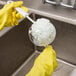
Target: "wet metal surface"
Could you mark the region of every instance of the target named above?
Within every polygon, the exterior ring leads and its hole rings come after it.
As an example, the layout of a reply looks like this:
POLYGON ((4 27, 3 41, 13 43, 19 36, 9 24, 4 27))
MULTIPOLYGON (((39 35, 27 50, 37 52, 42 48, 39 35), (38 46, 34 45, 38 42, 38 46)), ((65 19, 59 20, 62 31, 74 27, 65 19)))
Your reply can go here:
POLYGON ((4 35, 1 37, 0 38, 0 76, 9 76, 23 63, 34 51, 34 46, 30 41, 28 35, 28 30, 31 24, 31 22, 30 22, 26 19, 25 19, 17 26, 16 26, 10 30, 4 35))

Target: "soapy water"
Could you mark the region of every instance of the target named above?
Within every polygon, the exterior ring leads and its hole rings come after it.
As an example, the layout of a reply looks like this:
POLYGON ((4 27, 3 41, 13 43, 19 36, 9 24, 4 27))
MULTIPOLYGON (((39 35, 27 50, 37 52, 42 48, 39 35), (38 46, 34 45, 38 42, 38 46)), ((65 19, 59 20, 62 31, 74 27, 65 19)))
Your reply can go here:
POLYGON ((37 21, 33 24, 32 25, 29 29, 29 37, 32 42, 37 46, 46 46, 52 43, 55 38, 56 34, 56 30, 54 26, 50 21, 50 20, 43 18, 39 18, 41 19, 37 19, 37 21))

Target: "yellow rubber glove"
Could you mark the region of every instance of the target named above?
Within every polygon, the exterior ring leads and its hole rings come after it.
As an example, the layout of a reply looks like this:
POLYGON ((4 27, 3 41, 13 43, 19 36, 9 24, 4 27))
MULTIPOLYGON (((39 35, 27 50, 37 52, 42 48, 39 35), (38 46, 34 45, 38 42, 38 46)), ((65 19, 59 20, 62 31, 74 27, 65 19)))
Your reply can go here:
POLYGON ((24 76, 51 76, 54 71, 58 65, 58 63, 56 59, 56 54, 53 48, 52 49, 52 45, 51 47, 50 45, 46 47, 43 51, 36 59, 32 68, 28 74, 24 76))
POLYGON ((9 4, 7 4, 1 9, 0 10, 0 30, 2 30, 5 26, 9 26, 7 27, 11 26, 18 25, 19 18, 20 19, 24 17, 20 15, 15 9, 16 7, 20 7, 21 8, 26 12, 28 12, 28 9, 26 7, 22 6, 23 2, 21 1, 15 1, 17 2, 13 2, 9 4))

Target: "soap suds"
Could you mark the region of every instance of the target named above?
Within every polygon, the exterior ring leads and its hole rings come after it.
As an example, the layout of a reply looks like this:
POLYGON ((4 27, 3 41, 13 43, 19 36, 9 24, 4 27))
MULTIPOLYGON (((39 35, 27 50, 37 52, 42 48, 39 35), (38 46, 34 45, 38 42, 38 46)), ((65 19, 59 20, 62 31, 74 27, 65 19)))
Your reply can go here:
POLYGON ((43 18, 39 18, 41 19, 37 19, 37 21, 33 24, 32 25, 29 31, 30 34, 31 32, 32 37, 32 41, 35 45, 40 46, 46 46, 51 43, 52 43, 55 38, 56 34, 56 30, 52 23, 47 19, 43 18))

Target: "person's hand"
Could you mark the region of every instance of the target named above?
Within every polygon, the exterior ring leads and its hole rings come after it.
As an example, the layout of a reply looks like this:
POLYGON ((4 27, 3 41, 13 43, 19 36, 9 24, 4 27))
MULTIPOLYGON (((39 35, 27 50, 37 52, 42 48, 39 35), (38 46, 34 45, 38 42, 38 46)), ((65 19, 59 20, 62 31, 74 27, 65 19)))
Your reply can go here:
POLYGON ((54 71, 58 65, 58 63, 56 59, 56 54, 53 48, 52 49, 52 45, 51 47, 50 45, 46 47, 41 54, 37 57, 31 70, 30 69, 30 73, 29 71, 27 75, 24 76, 51 76, 54 71))
POLYGON ((4 27, 9 26, 7 27, 11 26, 18 25, 19 19, 23 18, 23 16, 18 13, 15 9, 16 7, 20 7, 21 8, 26 12, 28 12, 28 9, 26 7, 22 6, 23 2, 21 1, 17 1, 15 2, 14 2, 7 4, 1 9, 0 10, 0 29, 1 31, 4 27))

